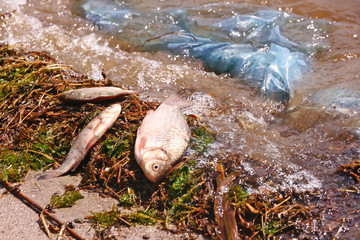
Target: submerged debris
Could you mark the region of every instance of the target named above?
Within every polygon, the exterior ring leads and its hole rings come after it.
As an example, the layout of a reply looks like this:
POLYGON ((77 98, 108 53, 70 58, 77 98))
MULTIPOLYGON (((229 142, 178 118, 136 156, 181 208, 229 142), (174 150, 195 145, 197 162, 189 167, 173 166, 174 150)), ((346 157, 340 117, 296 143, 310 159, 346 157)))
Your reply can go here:
POLYGON ((336 171, 341 172, 347 174, 351 176, 352 176, 356 183, 360 185, 360 162, 359 160, 355 160, 355 161, 349 164, 340 166, 340 168, 336 171))

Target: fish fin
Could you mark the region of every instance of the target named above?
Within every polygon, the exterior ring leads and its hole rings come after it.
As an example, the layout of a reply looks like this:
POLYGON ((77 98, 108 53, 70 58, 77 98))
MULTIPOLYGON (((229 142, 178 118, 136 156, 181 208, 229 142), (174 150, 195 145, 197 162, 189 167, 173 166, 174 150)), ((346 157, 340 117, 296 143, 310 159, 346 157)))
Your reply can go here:
POLYGON ((50 170, 46 172, 40 175, 40 176, 36 179, 41 181, 44 180, 49 179, 57 177, 61 175, 61 173, 60 173, 55 170, 50 170))
POLYGON ((146 137, 145 136, 143 137, 139 140, 138 150, 141 151, 142 151, 145 146, 146 142, 146 137))
POLYGON ((137 161, 137 162, 141 161, 141 154, 143 151, 145 147, 146 141, 146 137, 144 136, 140 138, 138 138, 136 139, 135 146, 134 150, 135 158, 137 161))
POLYGON ((164 101, 163 104, 166 104, 172 106, 176 106, 180 108, 185 108, 191 106, 192 106, 192 102, 186 99, 185 96, 178 94, 173 94, 164 101))
POLYGON ((146 116, 149 116, 156 111, 152 110, 149 110, 148 112, 147 110, 146 116))
MULTIPOLYGON (((86 156, 83 158, 83 159, 77 162, 72 166, 71 171, 75 171, 76 169, 82 161, 86 156)), ((87 155, 87 154, 86 153, 86 155, 87 155)))

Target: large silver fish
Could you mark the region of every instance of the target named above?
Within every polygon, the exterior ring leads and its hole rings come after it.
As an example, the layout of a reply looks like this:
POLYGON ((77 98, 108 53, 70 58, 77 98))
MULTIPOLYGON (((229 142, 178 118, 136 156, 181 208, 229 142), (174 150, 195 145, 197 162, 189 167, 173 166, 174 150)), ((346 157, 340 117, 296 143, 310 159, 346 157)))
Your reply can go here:
POLYGON ((193 105, 192 103, 177 95, 173 95, 166 99, 155 111, 149 110, 137 132, 137 136, 135 146, 135 157, 137 162, 149 180, 155 183, 161 180, 171 169, 178 159, 182 156, 188 145, 190 138, 190 131, 185 117, 179 109, 193 105))
POLYGON ((62 164, 58 169, 49 171, 44 175, 39 177, 39 179, 45 179, 59 176, 64 174, 71 169, 74 171, 87 154, 92 146, 100 139, 107 130, 113 126, 121 112, 121 104, 113 104, 107 108, 91 121, 78 135, 73 141, 69 152, 65 160, 62 164))
POLYGON ((118 98, 125 95, 139 93, 136 91, 123 89, 115 87, 93 87, 91 88, 84 88, 73 90, 69 90, 62 93, 58 95, 58 97, 61 101, 66 102, 78 103, 95 102, 104 100, 108 100, 118 98))

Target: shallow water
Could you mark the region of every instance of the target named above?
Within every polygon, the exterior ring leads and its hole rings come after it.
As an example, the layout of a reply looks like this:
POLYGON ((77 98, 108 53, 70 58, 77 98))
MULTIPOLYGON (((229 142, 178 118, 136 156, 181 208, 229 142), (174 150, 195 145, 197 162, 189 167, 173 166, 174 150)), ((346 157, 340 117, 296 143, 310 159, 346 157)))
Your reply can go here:
MULTIPOLYGON (((72 66, 79 71, 97 79, 102 79, 102 70, 112 80, 128 86, 132 89, 146 90, 140 96, 161 101, 172 92, 180 90, 188 90, 195 104, 185 112, 197 115, 217 133, 217 140, 203 164, 234 153, 240 153, 253 160, 245 160, 238 164, 251 173, 261 175, 258 179, 258 188, 294 188, 301 191, 308 190, 326 192, 330 194, 338 217, 355 210, 359 210, 359 196, 355 197, 353 205, 344 205, 342 194, 336 192, 336 188, 343 188, 348 182, 335 172, 339 165, 349 163, 358 157, 359 142, 353 135, 354 129, 359 128, 360 117, 357 109, 351 109, 350 114, 331 110, 331 105, 332 97, 337 95, 336 91, 325 94, 331 98, 326 100, 316 96, 320 90, 338 86, 360 93, 360 52, 359 48, 360 44, 360 1, 350 0, 341 1, 331 0, 312 1, 308 0, 245 1, 245 3, 265 6, 270 8, 300 15, 309 18, 325 20, 328 24, 326 39, 330 44, 329 49, 320 52, 314 56, 310 70, 296 87, 294 94, 288 103, 282 103, 259 97, 255 89, 225 75, 219 76, 211 72, 205 71, 200 61, 175 56, 165 52, 149 53, 140 51, 119 34, 115 37, 102 31, 90 22, 75 14, 74 1, 64 0, 0 0, 0 13, 16 10, 14 15, 6 19, 0 20, 0 40, 27 50, 48 51, 61 62, 72 66), (255 172, 259 163, 268 167, 268 172, 262 175, 255 172)), ((196 7, 213 1, 152 1, 137 0, 136 8, 146 10, 156 8, 162 9, 173 7, 196 7)), ((356 220, 346 223, 351 227, 357 227, 356 220)), ((324 222, 333 220, 327 212, 324 222)), ((344 227, 345 234, 350 234, 344 227)))

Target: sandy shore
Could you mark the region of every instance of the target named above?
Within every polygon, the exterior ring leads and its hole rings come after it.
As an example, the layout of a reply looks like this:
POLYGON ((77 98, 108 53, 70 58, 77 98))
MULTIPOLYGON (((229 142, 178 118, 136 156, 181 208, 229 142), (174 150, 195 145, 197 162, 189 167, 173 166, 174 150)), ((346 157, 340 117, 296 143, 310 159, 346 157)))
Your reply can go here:
MULTIPOLYGON (((0 239, 6 240, 10 239, 44 240, 49 239, 46 234, 41 228, 38 214, 28 206, 10 193, 6 193, 6 189, 0 185, 0 239)), ((102 198, 96 193, 91 193, 81 190, 80 192, 84 198, 77 201, 72 207, 68 208, 55 209, 55 213, 53 215, 63 222, 71 222, 74 226, 74 230, 84 238, 90 239, 94 239, 95 230, 89 220, 85 216, 91 216, 91 212, 95 212, 109 210, 119 202, 112 198, 102 198)), ((69 175, 42 181, 37 181, 38 172, 30 171, 19 186, 20 191, 24 194, 43 207, 49 204, 51 196, 53 193, 63 194, 65 185, 69 185, 78 186, 81 180, 81 176, 69 176, 69 175)), ((119 239, 164 239, 168 238, 175 239, 183 239, 182 235, 173 234, 160 229, 155 226, 141 226, 139 225, 131 228, 125 227, 117 229, 112 229, 111 233, 119 239)), ((56 234, 52 237, 56 239, 56 234)))

